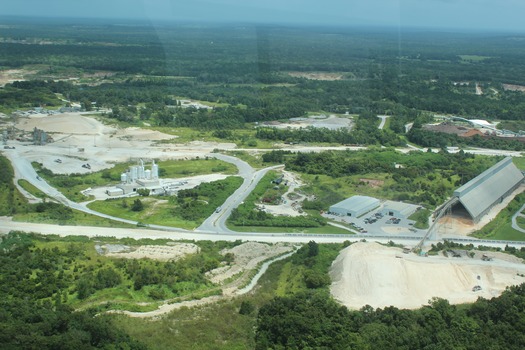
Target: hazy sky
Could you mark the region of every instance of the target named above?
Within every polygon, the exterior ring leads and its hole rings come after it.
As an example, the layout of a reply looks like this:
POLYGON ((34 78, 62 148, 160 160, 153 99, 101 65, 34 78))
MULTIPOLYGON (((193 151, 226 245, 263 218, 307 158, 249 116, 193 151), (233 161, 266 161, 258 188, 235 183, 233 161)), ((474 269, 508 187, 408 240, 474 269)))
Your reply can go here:
POLYGON ((383 25, 477 29, 516 30, 525 32, 525 0, 134 0, 133 0, 2 0, 0 15, 22 15, 48 17, 139 18, 154 21, 158 19, 178 21, 198 21, 292 23, 367 25, 383 25))

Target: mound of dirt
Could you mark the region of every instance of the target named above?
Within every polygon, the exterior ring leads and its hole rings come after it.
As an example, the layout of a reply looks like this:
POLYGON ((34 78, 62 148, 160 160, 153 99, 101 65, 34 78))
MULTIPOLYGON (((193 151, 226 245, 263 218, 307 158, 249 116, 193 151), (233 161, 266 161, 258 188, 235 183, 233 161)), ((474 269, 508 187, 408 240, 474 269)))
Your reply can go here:
POLYGON ((335 299, 352 309, 358 309, 368 304, 375 308, 383 308, 389 306, 411 309, 426 305, 431 298, 436 297, 447 299, 452 304, 473 302, 479 297, 490 298, 500 295, 507 286, 523 283, 525 278, 518 275, 525 273, 525 265, 519 262, 498 259, 496 254, 491 262, 475 258, 447 258, 443 256, 421 257, 411 254, 403 254, 400 248, 389 248, 376 243, 367 243, 359 242, 343 250, 333 264, 330 273, 332 279, 331 292, 335 299), (474 291, 477 285, 482 289, 474 291))
MULTIPOLYGON (((146 258, 163 261, 178 260, 187 255, 199 253, 200 249, 197 245, 188 243, 175 243, 168 246, 163 246, 151 245, 139 246, 135 251, 115 250, 107 249, 106 257, 107 256, 130 259, 139 259, 146 258)), ((103 246, 101 247, 104 249, 107 247, 103 246)))
POLYGON ((293 247, 285 244, 279 243, 273 245, 255 242, 247 242, 229 249, 221 251, 222 256, 228 253, 233 253, 234 259, 232 264, 228 266, 223 266, 213 270, 208 273, 208 278, 215 283, 220 283, 236 275, 245 271, 251 270, 256 268, 258 264, 268 259, 285 253, 293 250, 293 247))

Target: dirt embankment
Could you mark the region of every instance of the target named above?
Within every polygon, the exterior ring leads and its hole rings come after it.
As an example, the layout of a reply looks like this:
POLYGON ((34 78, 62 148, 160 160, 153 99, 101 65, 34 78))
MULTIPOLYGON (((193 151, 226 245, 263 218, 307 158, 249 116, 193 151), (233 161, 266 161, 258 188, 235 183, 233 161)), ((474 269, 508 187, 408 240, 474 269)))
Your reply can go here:
POLYGON ((494 253, 487 253, 492 257, 492 261, 482 261, 479 252, 472 258, 466 256, 459 258, 440 256, 422 257, 411 254, 403 254, 401 249, 386 247, 376 243, 355 243, 341 252, 333 264, 330 272, 332 279, 331 294, 343 304, 352 309, 358 309, 368 304, 375 308, 391 306, 410 309, 417 308, 427 304, 432 297, 444 298, 453 304, 474 302, 479 297, 490 298, 500 295, 507 286, 525 283, 525 264, 518 260, 494 253), (482 289, 475 291, 477 285, 482 289))

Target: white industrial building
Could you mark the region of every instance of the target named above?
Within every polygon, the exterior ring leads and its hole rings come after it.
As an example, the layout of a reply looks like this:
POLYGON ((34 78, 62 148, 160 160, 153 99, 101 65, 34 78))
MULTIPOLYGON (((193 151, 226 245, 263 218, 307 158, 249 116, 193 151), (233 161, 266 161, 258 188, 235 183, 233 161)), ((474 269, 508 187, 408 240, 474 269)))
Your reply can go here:
POLYGON ((387 200, 384 202, 380 212, 386 216, 391 216, 399 218, 407 218, 415 212, 421 207, 413 204, 406 203, 387 200))
MULTIPOLYGON (((513 164, 511 157, 507 157, 478 176, 456 190, 453 197, 449 202, 455 203, 452 208, 452 212, 463 209, 466 210, 474 222, 478 222, 494 205, 500 203, 518 187, 523 183, 524 177, 523 173, 513 164)), ((447 206, 447 202, 443 207, 447 206)))
POLYGON ((330 206, 329 211, 330 213, 355 217, 359 217, 379 207, 381 202, 377 199, 372 197, 364 196, 357 195, 344 200, 334 205, 330 206))
POLYGON ((121 183, 115 187, 117 188, 107 190, 106 193, 110 196, 126 195, 135 192, 140 188, 145 188, 150 189, 150 194, 155 195, 164 194, 165 192, 160 182, 159 175, 159 168, 153 159, 151 169, 145 169, 144 162, 141 158, 138 164, 130 167, 126 172, 121 174, 121 183))

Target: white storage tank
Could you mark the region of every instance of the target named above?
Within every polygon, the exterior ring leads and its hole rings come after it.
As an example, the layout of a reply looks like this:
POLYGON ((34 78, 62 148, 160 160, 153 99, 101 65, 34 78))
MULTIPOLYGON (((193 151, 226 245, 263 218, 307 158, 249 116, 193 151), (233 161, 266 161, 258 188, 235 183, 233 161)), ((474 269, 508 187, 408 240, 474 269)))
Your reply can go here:
POLYGON ((147 169, 149 170, 145 170, 144 174, 146 179, 150 180, 151 178, 151 170, 147 169))
POLYGON ((126 173, 122 173, 121 176, 121 181, 122 183, 126 183, 128 179, 128 175, 126 173))
POLYGON ((152 179, 158 179, 159 175, 158 176, 159 170, 159 168, 157 164, 153 161, 152 167, 151 174, 152 179))
POLYGON ((132 167, 131 168, 131 181, 133 181, 137 179, 138 177, 138 166, 134 166, 132 167))

